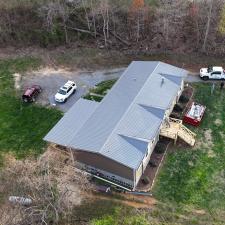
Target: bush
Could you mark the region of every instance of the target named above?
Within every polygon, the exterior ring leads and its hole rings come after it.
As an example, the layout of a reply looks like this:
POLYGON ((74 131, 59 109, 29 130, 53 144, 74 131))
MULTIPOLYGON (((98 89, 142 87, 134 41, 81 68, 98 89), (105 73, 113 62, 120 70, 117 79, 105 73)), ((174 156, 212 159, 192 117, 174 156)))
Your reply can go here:
POLYGON ((150 161, 149 164, 151 167, 157 167, 157 166, 154 162, 150 161))
POLYGON ((170 117, 178 119, 182 119, 181 115, 177 114, 179 113, 173 112, 170 114, 170 117))
POLYGON ((187 96, 183 95, 181 95, 179 99, 180 102, 182 103, 186 103, 190 100, 189 99, 187 96))
POLYGON ((166 146, 162 144, 158 143, 157 144, 155 148, 155 152, 159 154, 161 154, 165 152, 166 146))
POLYGON ((183 111, 183 108, 178 104, 177 103, 174 107, 174 111, 181 112, 183 111))
POLYGON ((142 179, 142 183, 147 184, 151 183, 150 182, 150 179, 146 176, 142 179))

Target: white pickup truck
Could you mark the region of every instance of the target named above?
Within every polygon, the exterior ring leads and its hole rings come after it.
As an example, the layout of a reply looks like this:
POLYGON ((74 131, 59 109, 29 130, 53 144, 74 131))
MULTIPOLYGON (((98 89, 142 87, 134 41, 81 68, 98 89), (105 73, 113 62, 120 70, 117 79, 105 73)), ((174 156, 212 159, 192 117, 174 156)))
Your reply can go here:
POLYGON ((201 68, 200 71, 200 78, 202 78, 204 80, 215 79, 220 80, 224 80, 225 78, 225 69, 224 71, 223 67, 214 66, 210 66, 207 68, 201 68))

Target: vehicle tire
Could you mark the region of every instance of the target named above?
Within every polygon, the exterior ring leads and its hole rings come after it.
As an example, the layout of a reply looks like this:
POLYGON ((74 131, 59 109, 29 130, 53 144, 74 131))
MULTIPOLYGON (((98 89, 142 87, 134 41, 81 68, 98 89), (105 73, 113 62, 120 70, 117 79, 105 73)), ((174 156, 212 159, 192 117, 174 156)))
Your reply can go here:
POLYGON ((75 94, 76 90, 75 88, 72 93, 73 94, 75 94))
POLYGON ((67 101, 67 97, 64 101, 65 104, 67 101))
POLYGON ((209 77, 208 76, 204 76, 202 79, 205 81, 209 80, 209 77))

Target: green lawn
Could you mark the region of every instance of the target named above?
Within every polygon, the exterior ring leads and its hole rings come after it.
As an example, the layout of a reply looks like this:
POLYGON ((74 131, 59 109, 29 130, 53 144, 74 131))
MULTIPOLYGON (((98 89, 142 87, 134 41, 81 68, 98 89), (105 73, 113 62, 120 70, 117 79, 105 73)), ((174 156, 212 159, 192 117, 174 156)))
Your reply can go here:
POLYGON ((112 79, 114 80, 109 80, 103 81, 98 84, 97 84, 95 88, 90 90, 88 94, 83 98, 99 102, 104 98, 100 96, 105 96, 106 95, 108 90, 110 90, 117 80, 118 79, 112 79), (91 95, 92 93, 95 94, 99 95, 99 96, 91 95))
POLYGON ((84 201, 82 205, 74 208, 72 217, 77 218, 77 217, 82 221, 91 221, 90 225, 143 225, 147 225, 149 224, 145 213, 137 214, 133 208, 129 206, 123 205, 119 203, 113 202, 115 201, 109 199, 107 200, 100 200, 100 199, 93 202, 86 202, 84 201))
MULTIPOLYGON (((14 82, 12 74, 15 72, 20 72, 21 74, 25 71, 33 68, 33 69, 37 68, 40 64, 39 60, 34 58, 18 58, 20 59, 8 60, 1 60, 0 63, 0 153, 10 152, 9 151, 14 153, 16 157, 21 158, 30 155, 36 155, 42 152, 44 147, 45 147, 45 143, 42 139, 49 130, 56 122, 61 117, 61 113, 54 109, 50 109, 39 106, 35 104, 25 104, 21 102, 20 95, 22 93, 17 93, 14 89, 14 82)), ((0 165, 3 161, 1 155, 0 160, 0 165)))
POLYGON ((123 225, 148 225, 201 225, 220 225, 224 224, 225 218, 225 103, 225 92, 219 92, 219 85, 212 97, 210 91, 211 85, 202 83, 204 84, 195 84, 195 98, 197 102, 207 105, 206 113, 201 125, 197 128, 188 126, 197 133, 198 142, 195 148, 183 147, 179 147, 175 146, 172 151, 168 153, 164 164, 160 172, 155 186, 153 192, 153 196, 157 199, 158 203, 153 209, 149 211, 142 210, 141 212, 125 211, 116 207, 120 212, 114 211, 97 219, 92 220, 94 225, 121 224, 117 221, 123 221, 123 225), (121 220, 121 212, 123 216, 121 220), (207 135, 209 133, 212 135, 207 135))
POLYGON ((200 127, 191 129, 198 134, 197 135, 198 142, 195 148, 184 148, 180 147, 175 151, 168 154, 165 164, 158 177, 157 184, 154 189, 154 195, 160 200, 164 202, 172 202, 179 204, 191 205, 211 211, 215 210, 225 210, 225 103, 225 92, 220 92, 219 85, 213 95, 210 94, 210 90, 211 86, 208 84, 195 84, 195 100, 207 106, 206 114, 200 127))
MULTIPOLYGON (((207 105, 207 110, 201 126, 197 128, 192 128, 197 134, 198 143, 195 148, 175 147, 174 151, 169 152, 160 173, 153 191, 153 194, 159 203, 151 210, 144 210, 140 211, 131 209, 121 205, 106 201, 93 203, 79 207, 74 214, 78 213, 80 218, 86 219, 90 220, 92 225, 117 225, 121 224, 128 225, 157 225, 200 224, 198 225, 224 224, 225 216, 225 103, 225 92, 220 92, 218 86, 213 96, 210 93, 210 84, 195 84, 195 98, 198 102, 207 105), (203 214, 198 214, 196 210, 204 209, 203 214)), ((58 110, 41 107, 35 104, 23 104, 19 97, 21 95, 14 90, 14 83, 12 75, 15 71, 22 73, 27 70, 38 67, 40 64, 39 60, 32 58, 20 58, 20 59, 0 61, 0 166, 4 161, 1 153, 13 152, 15 156, 20 158, 30 155, 37 155, 41 153, 46 145, 42 138, 61 117, 61 113, 58 110)), ((92 92, 105 96, 107 90, 111 88, 116 80, 100 83, 92 92)))

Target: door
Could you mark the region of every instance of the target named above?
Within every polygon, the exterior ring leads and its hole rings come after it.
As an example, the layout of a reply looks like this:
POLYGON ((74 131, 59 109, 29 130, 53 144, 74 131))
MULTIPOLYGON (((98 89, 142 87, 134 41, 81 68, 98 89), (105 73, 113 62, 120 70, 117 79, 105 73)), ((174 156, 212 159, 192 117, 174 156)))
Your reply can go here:
POLYGON ((216 72, 212 72, 211 75, 211 79, 221 79, 222 78, 221 74, 222 75, 220 71, 214 71, 216 72))

